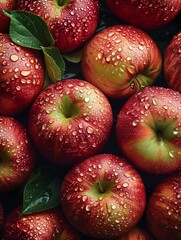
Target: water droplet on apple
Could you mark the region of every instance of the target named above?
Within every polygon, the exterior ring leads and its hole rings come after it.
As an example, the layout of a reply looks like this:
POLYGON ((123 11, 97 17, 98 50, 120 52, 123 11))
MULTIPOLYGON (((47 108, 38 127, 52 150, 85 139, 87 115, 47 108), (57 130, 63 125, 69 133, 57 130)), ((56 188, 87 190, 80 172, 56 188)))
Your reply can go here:
POLYGON ((82 198, 82 201, 85 202, 87 201, 88 197, 84 195, 82 198))
POLYGON ((138 120, 134 120, 132 123, 133 126, 137 126, 138 124, 138 120))
POLYGON ((86 205, 85 209, 86 211, 90 211, 91 209, 90 205, 86 205))
POLYGON ((173 133, 175 135, 177 135, 179 133, 179 129, 178 128, 174 128, 173 133))
POLYGON ((16 55, 14 54, 10 56, 10 59, 14 62, 18 61, 19 57, 16 55))
POLYGON ((170 150, 169 155, 171 158, 174 158, 174 153, 175 152, 171 151, 170 150))
POLYGON ((155 106, 158 105, 158 100, 154 98, 153 97, 152 101, 155 106))
POLYGON ((114 211, 116 209, 116 205, 113 205, 112 203, 111 207, 114 211))
POLYGON ((87 133, 91 134, 95 131, 94 130, 93 128, 89 126, 89 128, 88 126, 86 130, 87 132, 87 133))
POLYGON ((125 188, 129 186, 129 183, 125 182, 124 182, 122 186, 125 188))
POLYGON ((79 182, 82 182, 82 178, 77 178, 78 183, 79 182))

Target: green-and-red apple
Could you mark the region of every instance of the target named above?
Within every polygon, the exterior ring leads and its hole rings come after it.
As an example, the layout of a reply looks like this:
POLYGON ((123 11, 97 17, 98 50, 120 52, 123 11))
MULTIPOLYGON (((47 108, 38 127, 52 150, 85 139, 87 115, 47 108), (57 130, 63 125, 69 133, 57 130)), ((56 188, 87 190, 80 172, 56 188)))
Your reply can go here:
POLYGON ((33 147, 28 134, 25 128, 18 122, 13 118, 2 116, 0 116, 0 192, 9 191, 23 184, 26 179, 30 174, 34 166, 35 160, 35 156, 33 147))
POLYGON ((173 20, 179 13, 181 9, 181 4, 180 0, 120 0, 114 1, 110 0, 106 0, 106 2, 110 10, 118 17, 125 21, 125 22, 143 29, 155 29, 160 28, 164 26, 173 20))
POLYGON ((128 159, 136 166, 144 171, 156 174, 164 174, 169 173, 181 167, 181 94, 168 88, 158 87, 155 86, 151 87, 147 87, 140 92, 132 96, 122 107, 118 115, 116 126, 116 134, 118 145, 126 159, 128 159))
POLYGON ((57 208, 48 210, 41 212, 34 213, 27 215, 21 215, 21 208, 18 208, 11 212, 10 212, 5 221, 3 229, 2 234, 1 240, 28 240, 32 239, 37 240, 52 240, 56 239, 67 240, 67 239, 72 240, 80 240, 80 233, 70 225, 62 214, 62 212, 57 208))
POLYGON ((0 33, 8 33, 10 21, 9 17, 6 16, 3 12, 3 10, 7 10, 9 11, 14 10, 16 9, 17 1, 18 0, 1 0, 0 3, 0 24, 1 22, 0 27, 0 33))
POLYGON ((96 153, 101 150, 107 141, 111 132, 113 123, 113 115, 111 105, 103 93, 91 84, 83 80, 77 79, 66 79, 50 85, 41 92, 34 102, 29 113, 29 131, 33 140, 35 145, 41 154, 52 162, 62 165, 68 166, 69 165, 73 165, 79 161, 96 153))
POLYGON ((152 85, 160 73, 161 69, 162 59, 159 49, 153 40, 148 34, 141 30, 132 26, 126 25, 114 25, 99 32, 88 42, 83 51, 82 60, 82 71, 85 79, 96 86, 109 97, 114 98, 121 98, 128 97, 141 90, 146 86, 152 85))
POLYGON ((155 237, 159 240, 181 240, 181 171, 178 171, 169 176, 165 177, 156 187, 149 199, 146 212, 148 225, 151 231, 155 237))
POLYGON ((168 85, 171 89, 178 91, 181 93, 181 31, 176 34, 168 45, 165 52, 164 59, 164 75, 168 85))
POLYGON ((119 236, 122 235, 132 229, 141 218, 145 208, 145 188, 141 177, 135 169, 123 159, 113 154, 98 154, 84 160, 75 165, 67 174, 62 182, 60 194, 62 209, 69 222, 76 228, 87 236, 105 239, 114 239, 119 236))
POLYGON ((13 116, 21 112, 31 105, 32 102, 42 89, 44 82, 44 63, 39 52, 27 48, 21 47, 12 42, 10 38, 9 34, 0 34, 0 96, 0 115, 13 116))
POLYGON ((84 44, 94 33, 98 24, 99 18, 99 7, 98 0, 47 0, 30 0, 26 1, 22 0, 19 0, 17 9, 22 10, 29 11, 42 17, 47 24, 55 40, 55 44, 61 52, 69 52, 75 50, 84 44))

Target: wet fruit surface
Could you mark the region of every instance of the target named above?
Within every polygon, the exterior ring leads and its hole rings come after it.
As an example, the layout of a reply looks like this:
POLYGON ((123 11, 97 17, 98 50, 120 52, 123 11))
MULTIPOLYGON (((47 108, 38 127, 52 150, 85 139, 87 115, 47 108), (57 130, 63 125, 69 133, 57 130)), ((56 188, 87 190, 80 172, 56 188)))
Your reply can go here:
POLYGON ((106 142, 112 128, 113 120, 111 105, 109 103, 107 99, 99 90, 89 83, 85 81, 76 79, 68 79, 64 81, 63 80, 49 86, 40 94, 34 103, 30 111, 29 124, 29 131, 39 151, 48 159, 61 165, 73 165, 80 160, 93 154, 102 149, 106 142))
POLYGON ((138 173, 129 165, 122 159, 114 155, 108 154, 99 154, 101 155, 94 156, 83 161, 76 166, 66 175, 61 187, 61 194, 60 196, 64 213, 70 222, 78 229, 84 232, 86 235, 106 239, 111 239, 123 234, 131 229, 140 219, 143 213, 145 206, 145 192, 144 185, 138 173))
POLYGON ((9 34, 0 34, 0 88, 0 105, 1 103, 0 114, 3 115, 9 115, 13 116, 19 113, 27 108, 32 102, 38 94, 43 88, 45 74, 44 73, 44 65, 41 57, 38 52, 25 48, 19 46, 13 43, 10 38, 9 34))
POLYGON ((128 97, 139 91, 146 86, 154 85, 153 84, 161 71, 162 58, 159 50, 154 41, 146 33, 139 29, 132 26, 122 25, 117 25, 104 29, 93 37, 86 46, 83 52, 82 59, 82 71, 85 79, 99 88, 110 98, 123 98, 128 97))
POLYGON ((180 171, 172 176, 168 177, 157 186, 152 195, 149 201, 147 208, 147 217, 149 226, 152 232, 157 239, 163 240, 167 240, 171 239, 175 240, 179 240, 181 235, 181 224, 180 220, 181 214, 181 173, 180 171))

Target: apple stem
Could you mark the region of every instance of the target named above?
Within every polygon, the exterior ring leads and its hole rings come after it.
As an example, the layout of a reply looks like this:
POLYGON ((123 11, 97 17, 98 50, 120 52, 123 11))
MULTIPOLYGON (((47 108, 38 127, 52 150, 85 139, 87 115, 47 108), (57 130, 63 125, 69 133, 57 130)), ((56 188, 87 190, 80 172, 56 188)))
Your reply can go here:
POLYGON ((100 193, 104 193, 105 191, 100 183, 101 182, 97 182, 97 184, 99 188, 100 193))

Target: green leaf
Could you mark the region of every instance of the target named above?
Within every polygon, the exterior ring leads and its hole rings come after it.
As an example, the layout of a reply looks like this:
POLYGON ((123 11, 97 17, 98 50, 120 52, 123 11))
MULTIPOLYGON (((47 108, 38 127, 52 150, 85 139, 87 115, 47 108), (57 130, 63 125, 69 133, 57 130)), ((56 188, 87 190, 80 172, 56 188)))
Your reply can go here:
POLYGON ((57 47, 52 46, 50 47, 42 47, 42 48, 44 55, 45 63, 48 74, 49 77, 52 82, 60 81, 64 73, 65 69, 65 63, 62 56, 60 52, 57 47))
POLYGON ((25 186, 23 194, 23 207, 22 214, 29 214, 44 211, 58 206, 60 202, 59 196, 60 186, 62 178, 60 171, 59 171, 52 166, 47 166, 41 168, 31 176, 30 177, 26 185, 25 186))
POLYGON ((64 53, 63 56, 66 60, 72 63, 79 63, 81 61, 82 53, 83 49, 81 49, 81 50, 68 53, 64 53))
POLYGON ((41 50, 41 46, 45 47, 50 46, 54 44, 54 40, 45 21, 40 17, 32 13, 24 11, 18 10, 16 11, 4 11, 5 15, 6 15, 11 18, 9 33, 11 38, 13 42, 17 43, 19 45, 30 48, 41 50))

